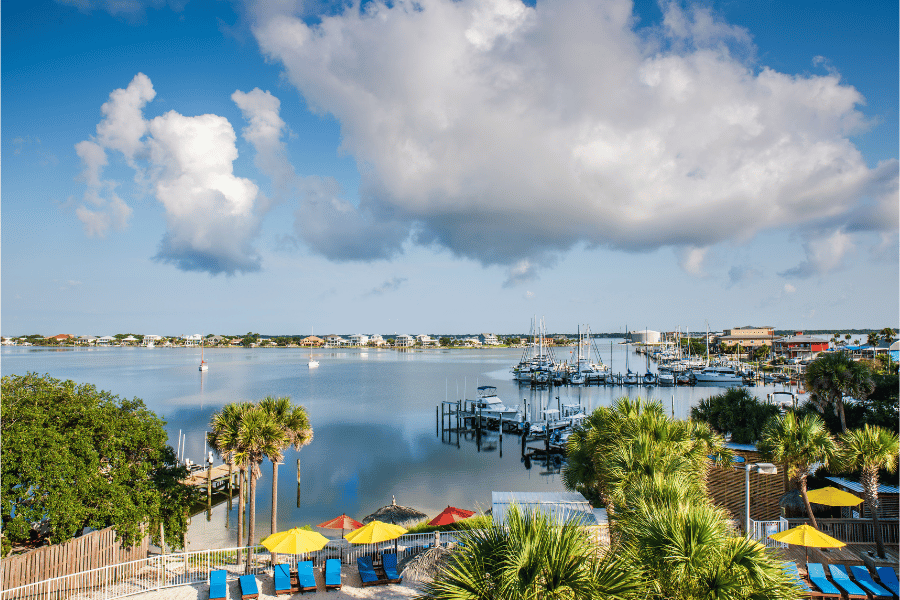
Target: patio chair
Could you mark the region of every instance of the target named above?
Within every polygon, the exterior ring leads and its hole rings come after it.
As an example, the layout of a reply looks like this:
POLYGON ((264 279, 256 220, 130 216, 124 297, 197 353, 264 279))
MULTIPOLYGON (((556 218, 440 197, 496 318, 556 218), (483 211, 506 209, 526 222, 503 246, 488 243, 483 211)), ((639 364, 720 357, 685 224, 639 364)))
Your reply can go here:
POLYGON ((325 587, 326 591, 332 589, 341 590, 341 563, 340 559, 326 559, 325 564, 325 587))
POLYGON ((890 590, 895 597, 900 597, 900 582, 898 579, 897 574, 892 567, 877 567, 876 572, 879 578, 880 584, 890 590))
POLYGON ((823 567, 821 563, 807 563, 807 568, 808 578, 810 582, 823 596, 831 598, 840 598, 841 592, 835 585, 828 580, 823 567))
POLYGON ((278 564, 274 566, 273 578, 275 595, 288 594, 292 594, 291 577, 290 568, 288 564, 278 564))
POLYGON ((892 598, 893 594, 891 592, 875 582, 866 566, 850 566, 850 573, 859 585, 876 598, 892 598))
POLYGON ((397 571, 397 554, 393 553, 384 553, 382 556, 382 562, 385 575, 389 583, 401 583, 402 579, 397 571))
POLYGON ((210 600, 225 600, 227 593, 227 585, 226 580, 227 572, 224 570, 212 570, 209 575, 209 596, 210 600))
POLYGON ((851 600, 855 599, 866 600, 868 597, 865 591, 853 582, 843 565, 829 564, 829 569, 832 579, 837 587, 844 591, 851 600))
POLYGON ((253 575, 244 575, 239 577, 239 583, 241 591, 241 596, 242 600, 258 598, 259 594, 255 576, 253 575))
POLYGON ((313 570, 313 562, 310 560, 306 561, 298 561, 297 566, 297 574, 298 590, 294 591, 308 592, 306 591, 316 591, 317 587, 313 570))
POLYGON ((387 579, 380 579, 372 563, 372 558, 369 556, 362 556, 357 559, 358 570, 361 582, 363 587, 387 583, 387 579))
POLYGON ((784 570, 788 575, 803 592, 804 596, 815 597, 822 597, 821 593, 813 590, 801 576, 795 562, 784 562, 784 570))

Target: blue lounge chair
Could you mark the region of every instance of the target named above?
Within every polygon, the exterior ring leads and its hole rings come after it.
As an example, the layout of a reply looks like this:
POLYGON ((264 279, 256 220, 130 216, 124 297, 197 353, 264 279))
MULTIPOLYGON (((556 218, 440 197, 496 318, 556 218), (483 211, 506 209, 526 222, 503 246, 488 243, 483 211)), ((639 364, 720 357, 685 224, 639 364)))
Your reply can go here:
POLYGON ((384 553, 382 556, 382 562, 385 575, 389 583, 401 583, 402 579, 397 571, 397 554, 393 553, 384 553))
POLYGON ((340 559, 327 559, 325 562, 325 587, 326 591, 333 589, 341 589, 341 563, 340 559))
POLYGON ((892 567, 877 567, 876 571, 880 581, 881 585, 890 590, 895 596, 900 597, 900 581, 899 581, 896 573, 892 567))
POLYGON ((258 598, 259 594, 255 576, 253 575, 244 575, 239 577, 239 581, 241 592, 241 596, 242 600, 258 598))
POLYGON ((784 570, 794 582, 798 588, 800 588, 805 595, 812 596, 819 596, 818 592, 814 592, 802 578, 795 562, 784 562, 784 570))
POLYGON ((292 594, 291 577, 290 568, 288 564, 278 564, 274 566, 274 572, 273 574, 275 595, 288 594, 292 594))
POLYGON ((227 595, 227 587, 226 578, 227 574, 225 570, 215 570, 210 572, 209 577, 209 583, 210 587, 209 592, 209 596, 210 600, 224 600, 227 595))
POLYGON ((850 571, 857 583, 869 593, 876 597, 883 598, 892 598, 893 596, 891 592, 875 582, 867 568, 863 566, 851 566, 850 571))
POLYGON ((832 579, 837 587, 844 591, 850 599, 859 599, 866 600, 868 597, 865 591, 853 582, 843 565, 829 564, 829 569, 832 579))
POLYGON ((807 571, 809 580, 812 584, 823 596, 827 597, 840 598, 841 594, 840 590, 837 588, 828 580, 823 567, 821 563, 807 563, 807 571))
POLYGON ((365 556, 357 558, 358 569, 362 586, 364 587, 386 583, 386 581, 379 578, 372 563, 372 558, 368 556, 365 556))
POLYGON ((298 561, 297 566, 297 578, 299 591, 303 592, 312 591, 316 591, 316 583, 313 571, 313 562, 308 560, 309 561, 298 561))

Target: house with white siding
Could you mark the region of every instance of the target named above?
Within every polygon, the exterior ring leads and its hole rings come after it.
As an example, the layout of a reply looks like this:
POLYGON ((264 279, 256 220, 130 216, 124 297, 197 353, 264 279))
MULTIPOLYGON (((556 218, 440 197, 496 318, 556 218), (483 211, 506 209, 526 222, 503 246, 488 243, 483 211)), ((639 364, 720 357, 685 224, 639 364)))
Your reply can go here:
POLYGON ((394 346, 400 348, 406 348, 414 346, 416 339, 411 336, 407 334, 400 334, 395 337, 394 346))
POLYGON ((373 334, 375 335, 370 336, 368 341, 368 345, 373 346, 379 347, 385 345, 385 341, 382 336, 378 334, 373 334))
POLYGON ((354 334, 349 337, 349 341, 350 345, 355 346, 366 346, 369 341, 369 336, 362 334, 354 334))

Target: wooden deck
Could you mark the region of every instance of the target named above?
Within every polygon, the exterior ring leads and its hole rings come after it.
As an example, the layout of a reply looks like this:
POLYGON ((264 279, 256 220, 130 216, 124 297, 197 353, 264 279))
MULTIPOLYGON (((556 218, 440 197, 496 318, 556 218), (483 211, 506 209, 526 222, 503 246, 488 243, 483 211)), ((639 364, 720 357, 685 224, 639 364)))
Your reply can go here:
MULTIPOLYGON (((208 474, 207 470, 200 470, 193 473, 182 482, 188 484, 186 485, 205 487, 207 484, 208 474)), ((222 479, 227 480, 229 472, 228 465, 220 465, 212 468, 212 480, 215 482, 222 479)))
MULTIPOLYGON (((838 564, 847 566, 864 564, 860 554, 869 551, 875 552, 875 544, 853 544, 838 548, 828 549, 827 552, 817 548, 811 548, 807 549, 801 546, 790 545, 786 548, 776 549, 784 561, 795 561, 802 572, 805 573, 805 562, 821 563, 825 565, 832 564, 838 564)), ((898 564, 900 557, 897 545, 885 545, 886 558, 894 564, 898 564)))

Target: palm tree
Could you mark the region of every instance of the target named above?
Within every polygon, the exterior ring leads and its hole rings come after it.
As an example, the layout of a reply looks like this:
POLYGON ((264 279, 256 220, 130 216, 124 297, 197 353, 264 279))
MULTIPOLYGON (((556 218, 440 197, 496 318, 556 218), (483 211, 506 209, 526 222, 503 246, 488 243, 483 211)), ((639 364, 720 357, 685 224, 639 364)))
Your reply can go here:
POLYGON ((811 400, 820 412, 824 412, 829 406, 833 406, 834 411, 841 421, 842 431, 847 431, 843 397, 848 396, 861 400, 866 398, 875 388, 870 367, 866 363, 854 361, 844 352, 832 352, 822 355, 808 365, 805 377, 811 400))
POLYGON ((285 443, 275 454, 266 456, 271 460, 273 469, 272 494, 271 533, 276 533, 277 521, 278 474, 278 464, 283 457, 283 451, 292 444, 297 451, 312 441, 313 433, 306 410, 301 406, 293 406, 289 397, 278 397, 268 396, 259 403, 260 408, 270 416, 284 435, 285 443))
POLYGON ((784 415, 774 417, 765 428, 758 449, 773 460, 784 464, 789 473, 797 479, 801 496, 813 526, 817 528, 817 523, 814 517, 807 494, 807 480, 816 462, 826 467, 838 451, 836 443, 823 422, 816 414, 808 414, 798 418, 794 412, 790 411, 784 415))
POLYGON ((243 413, 237 438, 235 454, 238 464, 247 464, 250 472, 250 487, 249 494, 250 500, 247 543, 248 547, 246 567, 248 571, 252 560, 252 551, 255 538, 255 494, 256 482, 261 473, 260 465, 266 456, 276 456, 286 444, 286 438, 281 429, 271 416, 258 405, 253 405, 243 413))
POLYGON ((239 467, 239 503, 237 533, 237 547, 242 547, 243 527, 243 521, 245 509, 245 484, 247 465, 246 460, 238 460, 238 441, 245 413, 253 407, 252 403, 246 402, 244 403, 232 403, 223 407, 221 411, 213 414, 210 424, 210 431, 207 435, 207 440, 210 446, 229 466, 229 479, 232 475, 234 467, 239 467))
POLYGON ((881 330, 880 335, 881 339, 889 345, 894 341, 896 333, 891 327, 886 327, 881 330))
POLYGON ((498 598, 513 600, 534 600, 540 598, 574 600, 600 597, 612 599, 639 597, 644 585, 637 570, 626 566, 619 557, 610 552, 600 555, 585 529, 571 522, 566 524, 556 523, 543 513, 535 512, 524 513, 514 506, 507 512, 505 524, 493 524, 487 529, 463 531, 458 537, 458 545, 434 579, 423 586, 423 598, 451 600, 466 599, 476 600, 498 598))
POLYGON ((878 333, 873 331, 867 334, 867 344, 873 347, 877 346, 879 337, 878 333))
POLYGON ((879 470, 884 469, 890 473, 896 472, 898 461, 898 435, 883 428, 866 424, 864 428, 848 431, 841 435, 842 448, 838 456, 837 465, 842 472, 861 471, 860 480, 864 490, 865 504, 872 516, 876 546, 879 557, 885 556, 878 516, 879 505, 878 494, 879 470))

